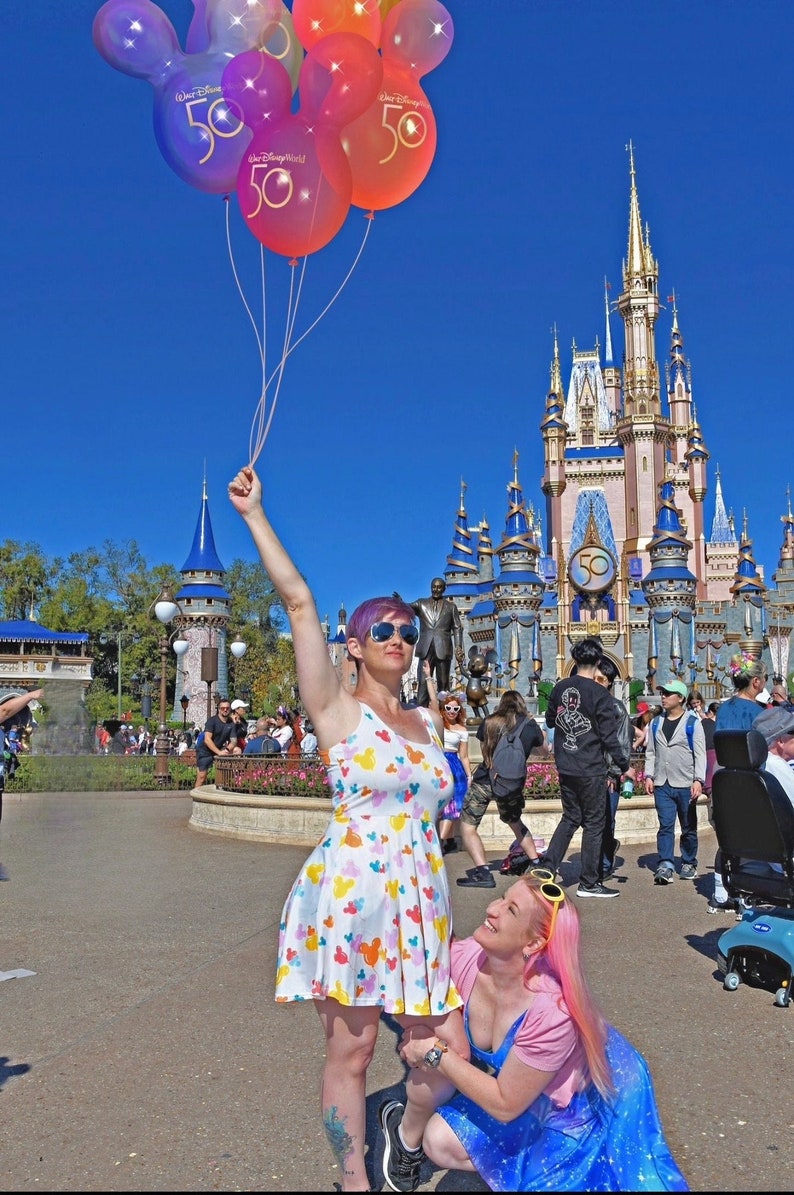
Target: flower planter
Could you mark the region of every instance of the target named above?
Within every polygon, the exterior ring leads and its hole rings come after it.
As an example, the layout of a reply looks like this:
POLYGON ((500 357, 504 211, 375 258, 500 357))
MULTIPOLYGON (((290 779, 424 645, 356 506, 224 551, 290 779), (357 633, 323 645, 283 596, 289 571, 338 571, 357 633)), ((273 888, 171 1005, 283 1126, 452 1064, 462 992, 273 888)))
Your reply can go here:
MULTIPOLYGON (((190 825, 195 830, 264 842, 313 847, 322 836, 330 816, 331 800, 326 798, 281 795, 257 796, 242 792, 233 793, 208 785, 193 791, 190 825)), ((616 835, 623 844, 655 844, 658 822, 652 797, 637 796, 620 802, 616 822, 616 835)), ((525 817, 534 836, 549 841, 562 813, 561 801, 551 799, 528 799, 525 805, 525 817)), ((480 825, 480 833, 488 853, 506 853, 513 838, 508 827, 500 821, 493 802, 480 825)), ((702 797, 698 804, 698 828, 708 827, 706 801, 702 797)), ((581 838, 581 830, 574 835, 572 845, 577 845, 581 838)))

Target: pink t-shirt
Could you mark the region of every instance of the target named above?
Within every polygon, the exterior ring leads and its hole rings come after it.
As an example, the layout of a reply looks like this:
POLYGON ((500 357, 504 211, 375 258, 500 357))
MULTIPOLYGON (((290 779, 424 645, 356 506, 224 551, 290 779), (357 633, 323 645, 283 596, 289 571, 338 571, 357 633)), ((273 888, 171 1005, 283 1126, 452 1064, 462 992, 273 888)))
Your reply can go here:
MULTIPOLYGON (((545 970, 539 970, 532 979, 532 988, 535 998, 517 1032, 513 1047, 519 1059, 528 1066, 544 1071, 557 1072, 543 1091, 558 1107, 566 1107, 576 1092, 583 1090, 589 1081, 586 1057, 575 1025, 570 1016, 557 980, 545 970)), ((485 952, 473 938, 452 941, 451 952, 451 972, 454 983, 463 1000, 467 1002, 486 957, 485 952)))

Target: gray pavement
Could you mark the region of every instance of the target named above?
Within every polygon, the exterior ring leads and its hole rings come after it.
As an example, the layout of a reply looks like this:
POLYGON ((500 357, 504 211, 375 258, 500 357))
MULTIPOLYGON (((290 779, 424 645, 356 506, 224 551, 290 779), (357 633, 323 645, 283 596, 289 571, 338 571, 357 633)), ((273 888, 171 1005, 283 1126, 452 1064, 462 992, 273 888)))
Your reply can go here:
MULTIPOLYGON (((284 897, 308 850, 214 837, 189 829, 190 795, 78 794, 8 795, 0 832, 0 859, 7 879, 0 884, 0 974, 22 967, 36 974, 0 981, 0 1186, 7 1191, 331 1191, 338 1177, 318 1122, 318 1097, 323 1045, 318 1019, 310 1006, 275 1006, 273 988, 278 918, 284 897)), ((705 914, 715 844, 711 830, 701 836, 701 880, 659 888, 652 883, 653 848, 621 848, 620 900, 579 902, 588 972, 607 1017, 641 1049, 650 1064, 667 1137, 693 1191, 794 1189, 793 1115, 787 1112, 794 1010, 777 1008, 770 992, 743 986, 734 994, 724 991, 715 964, 717 938, 733 920, 705 914)), ((383 1097, 398 1091, 403 1075, 392 1025, 385 1020, 368 1084, 370 1150, 376 1150, 376 1110, 383 1097)), ((468 859, 449 855, 456 932, 466 934, 480 921, 490 893, 454 886, 468 859)), ((473 1177, 436 1171, 426 1165, 422 1190, 485 1190, 473 1177)), ((576 855, 563 868, 564 883, 575 883, 576 855)), ((510 881, 497 877, 497 894, 510 881)))

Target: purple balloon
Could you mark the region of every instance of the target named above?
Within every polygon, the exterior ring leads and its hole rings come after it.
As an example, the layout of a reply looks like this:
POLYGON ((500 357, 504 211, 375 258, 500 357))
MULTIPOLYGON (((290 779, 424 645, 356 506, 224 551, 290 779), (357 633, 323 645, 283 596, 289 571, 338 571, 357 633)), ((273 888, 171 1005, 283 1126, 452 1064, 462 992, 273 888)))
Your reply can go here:
MULTIPOLYGON (((281 0, 277 0, 275 8, 278 10, 277 21, 272 31, 267 36, 261 48, 285 67, 291 79, 293 93, 297 89, 300 70, 304 55, 303 48, 295 33, 291 12, 281 0)), ((210 15, 219 0, 193 0, 194 14, 186 37, 185 48, 189 54, 207 51, 209 44, 209 23, 210 15)), ((241 47, 242 51, 250 47, 241 47)))
POLYGON ((94 18, 93 37, 97 50, 115 69, 150 82, 154 90, 153 124, 157 144, 168 165, 185 181, 200 190, 212 193, 223 193, 234 189, 239 165, 252 134, 232 111, 221 91, 221 78, 230 58, 254 46, 260 46, 271 35, 280 16, 281 0, 258 0, 251 6, 244 0, 200 0, 206 21, 207 49, 197 53, 183 53, 171 21, 152 0, 107 0, 94 18))

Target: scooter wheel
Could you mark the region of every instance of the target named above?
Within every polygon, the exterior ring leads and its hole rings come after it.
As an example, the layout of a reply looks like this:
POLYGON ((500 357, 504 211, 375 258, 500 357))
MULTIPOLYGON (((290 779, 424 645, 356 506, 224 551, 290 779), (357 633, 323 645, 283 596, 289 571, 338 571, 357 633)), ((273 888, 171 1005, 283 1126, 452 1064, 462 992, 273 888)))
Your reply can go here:
POLYGON ((729 991, 734 991, 739 987, 741 980, 739 974, 734 971, 730 971, 725 975, 724 982, 724 988, 729 991))
POLYGON ((786 1007, 790 1004, 791 994, 787 987, 780 987, 775 994, 775 1004, 780 1007, 786 1007))

